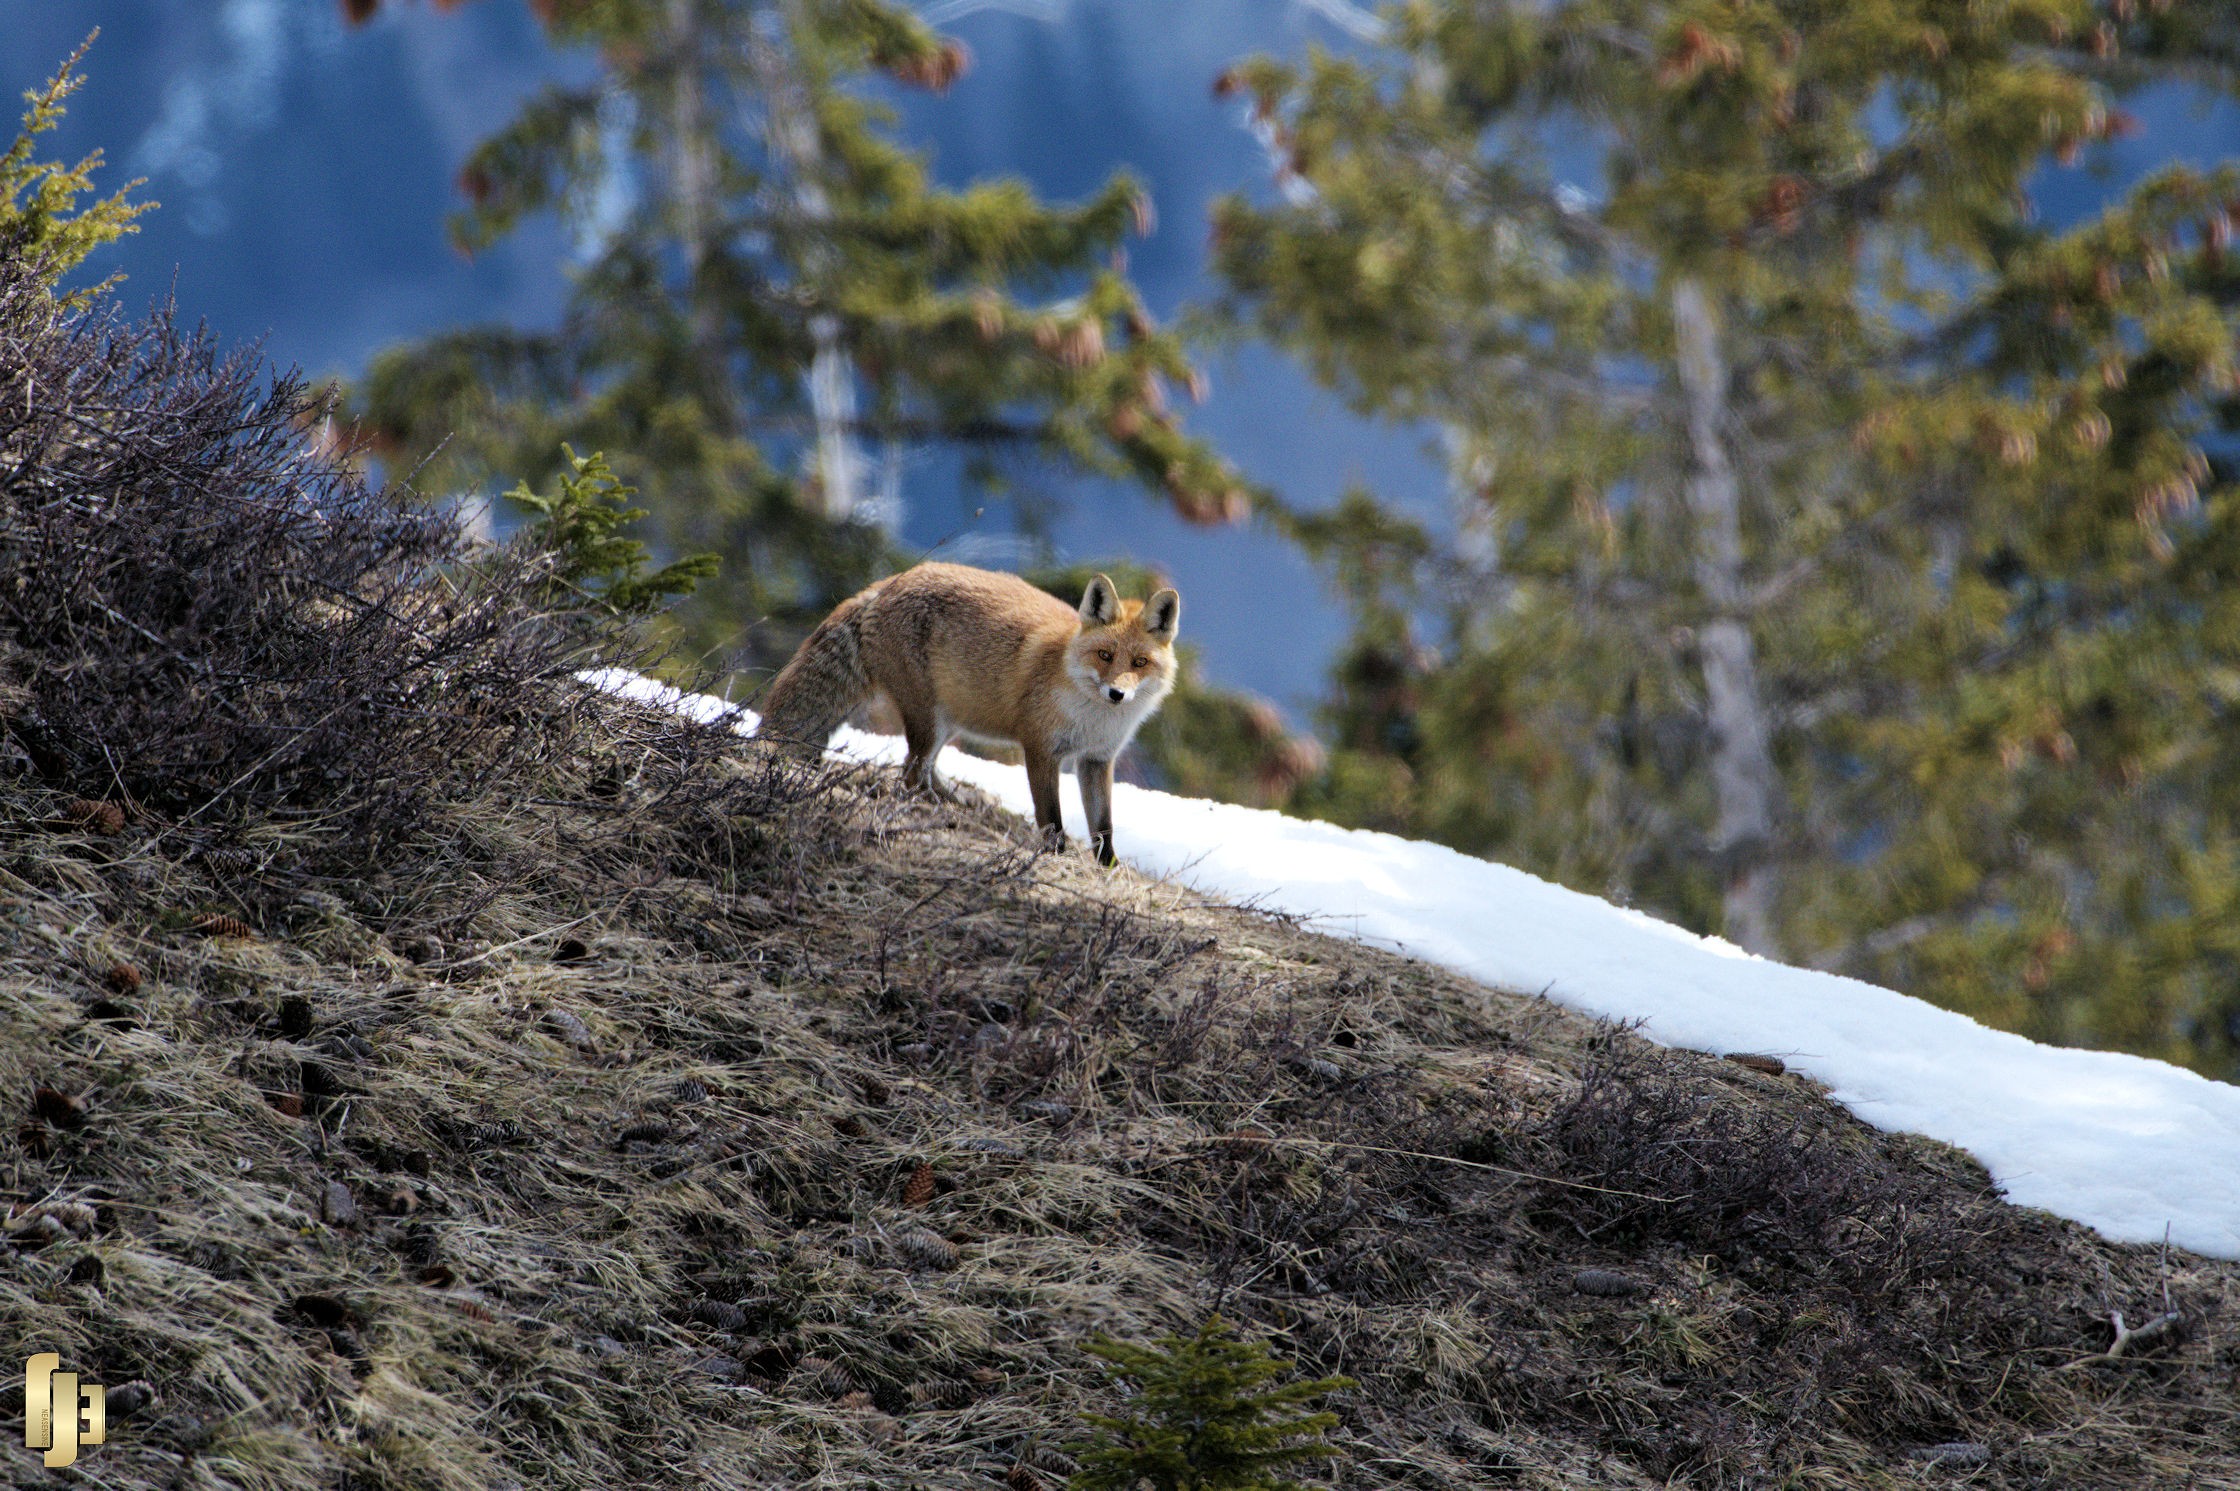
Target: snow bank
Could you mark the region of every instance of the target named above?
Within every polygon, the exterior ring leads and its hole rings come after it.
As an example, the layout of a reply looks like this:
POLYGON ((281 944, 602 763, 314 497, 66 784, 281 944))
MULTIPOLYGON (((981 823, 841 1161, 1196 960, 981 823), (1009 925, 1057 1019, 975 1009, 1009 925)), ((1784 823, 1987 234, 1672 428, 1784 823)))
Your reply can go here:
MULTIPOLYGON (((1827 1085, 1837 1101, 1877 1127, 1923 1134, 1964 1148, 1984 1164, 2013 1201, 2079 1221, 2120 1242, 2173 1242, 2204 1254, 2240 1258, 2240 1088, 2138 1056, 2044 1046, 1872 984, 1774 963, 1515 870, 1434 845, 1120 785, 1114 799, 1116 848, 1129 865, 1220 897, 1314 918, 1322 930, 1406 952, 1498 988, 1539 993, 1590 1014, 1645 1022, 1644 1033, 1673 1047, 1769 1052, 1827 1085)), ((945 776, 980 788, 1017 815, 1032 814, 1023 771, 949 751, 940 762, 945 776)), ((706 696, 685 696, 631 673, 585 675, 604 689, 712 719, 731 712, 751 731, 755 717, 706 696)), ((901 741, 843 730, 834 750, 854 760, 899 763, 901 741)), ((1072 783, 1063 790, 1069 832, 1086 837, 1072 783)))

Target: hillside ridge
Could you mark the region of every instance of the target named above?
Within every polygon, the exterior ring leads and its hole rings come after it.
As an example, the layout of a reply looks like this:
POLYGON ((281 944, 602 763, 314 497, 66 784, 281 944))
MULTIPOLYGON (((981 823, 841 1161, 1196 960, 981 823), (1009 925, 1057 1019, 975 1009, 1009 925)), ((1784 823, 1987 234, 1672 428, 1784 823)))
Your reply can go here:
MULTIPOLYGON (((0 1086, 17 1097, 0 1322, 104 1382, 147 1381, 158 1395, 80 1462, 92 1485, 364 1486, 1061 1484, 1061 1450, 1106 1389, 1078 1344, 1092 1331, 1144 1339, 1220 1311, 1310 1367, 1360 1379, 1340 1409, 1338 1486, 1890 1485, 1955 1467, 1983 1486, 2240 1486, 2229 1420, 2231 1265, 2130 1246, 1998 1201, 1978 1165, 1939 1144, 1867 1129, 1798 1078, 1657 1045, 1550 1005, 1138 876, 1039 853, 993 808, 921 803, 880 770, 832 770, 731 831, 694 873, 660 832, 663 791, 627 763, 670 725, 606 704, 596 748, 502 830, 541 865, 533 882, 458 882, 451 920, 426 897, 399 923, 380 883, 244 895, 285 857, 284 824, 185 851, 159 815, 104 815, 20 778, 0 790, 0 1086), (2135 1358, 2101 1362, 2110 1311, 2157 1315, 2165 1289, 2188 1331, 2135 1358)), ((772 768, 743 745, 715 769, 761 783, 772 768)))
MULTIPOLYGON (((1737 947, 1505 865, 1432 844, 1257 808, 1124 784, 1116 793, 1119 855, 1133 867, 1229 900, 1290 913, 1355 940, 1407 952, 1494 987, 1537 990, 1590 1016, 1627 1021, 1665 1045, 1711 1050, 1751 1049, 1780 1055, 1877 1128, 1919 1134, 1961 1147, 1983 1164, 2012 1199, 2052 1211, 2119 1241, 2179 1244, 2214 1257, 2240 1258, 2240 1087, 2134 1053, 2044 1044, 1901 992, 1841 975, 1752 956, 1737 947)), ((584 679, 620 696, 752 732, 754 714, 617 669, 604 669, 584 679)), ((1017 817, 1032 815, 1021 771, 954 748, 941 758, 946 777, 978 786, 1017 817)), ((853 762, 893 765, 902 759, 898 739, 842 729, 833 753, 853 762)), ((1068 827, 1087 833, 1076 810, 1068 827)))

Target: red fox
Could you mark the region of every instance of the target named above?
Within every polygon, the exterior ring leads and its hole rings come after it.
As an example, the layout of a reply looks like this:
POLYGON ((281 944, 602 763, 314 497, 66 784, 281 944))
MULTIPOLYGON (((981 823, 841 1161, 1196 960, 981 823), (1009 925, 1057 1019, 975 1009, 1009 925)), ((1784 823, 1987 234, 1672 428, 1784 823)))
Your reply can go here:
POLYGON ((1172 687, 1180 600, 1174 588, 1161 588, 1146 601, 1121 600, 1109 576, 1097 575, 1075 610, 1016 576, 947 563, 924 563, 875 584, 840 604, 805 641, 774 681, 763 702, 762 735, 821 748, 841 721, 875 694, 884 696, 902 720, 907 749, 905 780, 914 788, 946 796, 934 767, 939 750, 959 736, 1016 743, 1022 748, 1037 824, 1056 845, 1064 842, 1058 792, 1060 762, 1074 761, 1095 855, 1104 866, 1114 864, 1111 812, 1113 760, 1172 687))

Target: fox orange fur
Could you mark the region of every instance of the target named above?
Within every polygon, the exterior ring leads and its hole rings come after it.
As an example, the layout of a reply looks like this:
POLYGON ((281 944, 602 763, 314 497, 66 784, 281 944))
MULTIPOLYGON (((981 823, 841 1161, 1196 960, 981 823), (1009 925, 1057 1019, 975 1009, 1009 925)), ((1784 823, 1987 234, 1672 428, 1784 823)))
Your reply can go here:
POLYGON ((1056 842, 1063 843, 1058 791, 1060 763, 1074 762, 1093 849, 1102 864, 1114 864, 1111 814, 1113 761, 1173 686, 1180 599, 1174 588, 1160 589, 1145 601, 1121 600, 1111 579, 1098 574, 1075 609, 1015 576, 947 563, 924 563, 873 585, 836 607, 775 679, 763 703, 763 735, 821 748, 842 720, 875 696, 883 696, 901 719, 907 746, 905 778, 913 787, 944 795, 934 764, 939 751, 958 736, 1016 743, 1023 751, 1037 825, 1056 842))

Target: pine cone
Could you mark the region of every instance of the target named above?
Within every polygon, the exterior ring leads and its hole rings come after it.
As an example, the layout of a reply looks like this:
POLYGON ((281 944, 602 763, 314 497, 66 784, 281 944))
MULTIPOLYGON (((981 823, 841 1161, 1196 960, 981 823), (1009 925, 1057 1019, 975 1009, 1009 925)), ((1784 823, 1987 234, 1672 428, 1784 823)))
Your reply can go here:
POLYGON ((797 1386, 816 1396, 832 1400, 842 1399, 854 1390, 854 1384, 844 1367, 829 1359, 812 1355, 801 1358, 794 1367, 791 1380, 797 1386))
POLYGON ((912 1226, 899 1233, 894 1240, 895 1251, 910 1265, 944 1271, 956 1268, 961 1260, 961 1254, 955 1244, 925 1228, 912 1226))
POLYGON ((957 1378, 940 1377, 923 1380, 912 1385, 908 1393, 913 1408, 930 1409, 954 1409, 968 1406, 976 1395, 971 1384, 957 1378))
POLYGON ((126 822, 124 811, 115 803, 82 799, 72 799, 64 805, 64 819, 71 824, 85 826, 102 835, 113 835, 122 831, 126 822))

